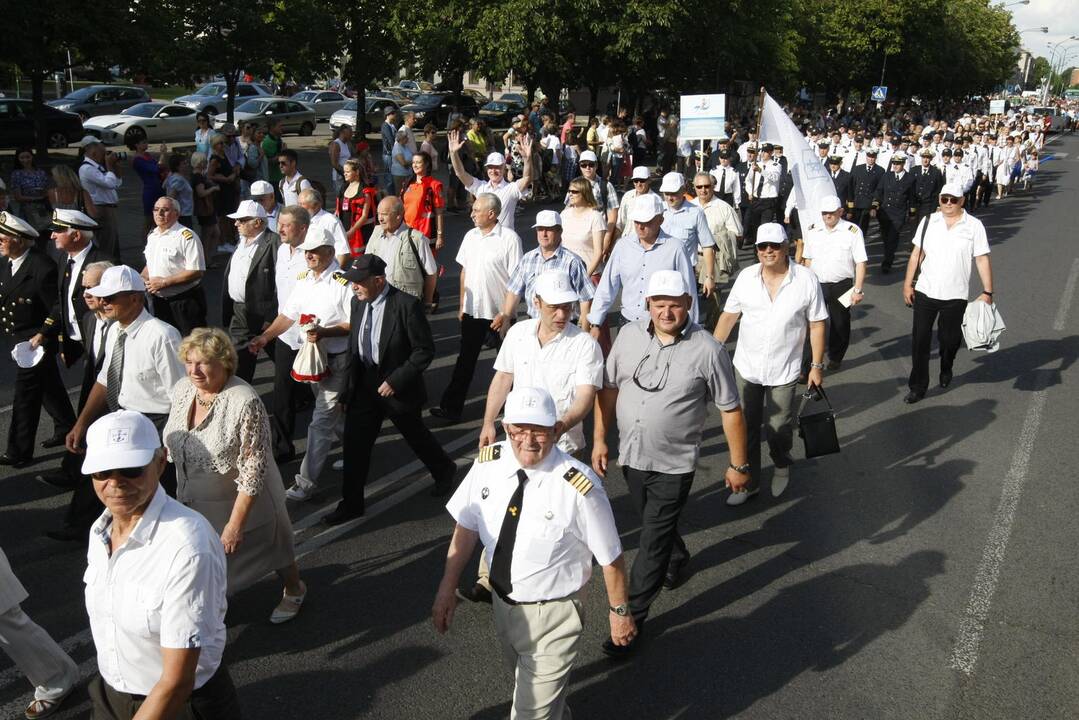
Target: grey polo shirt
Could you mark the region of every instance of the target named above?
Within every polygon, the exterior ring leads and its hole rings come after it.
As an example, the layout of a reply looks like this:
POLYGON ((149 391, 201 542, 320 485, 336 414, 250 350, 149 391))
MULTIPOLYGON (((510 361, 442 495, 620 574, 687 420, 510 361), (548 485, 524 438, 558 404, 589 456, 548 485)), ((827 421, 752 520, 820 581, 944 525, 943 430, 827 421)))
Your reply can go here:
POLYGON ((699 447, 710 399, 721 410, 731 410, 741 405, 728 352, 711 334, 693 322, 688 323, 679 338, 669 345, 663 347, 651 332, 651 319, 631 323, 622 328, 606 362, 604 381, 606 387, 618 389, 616 412, 620 438, 619 464, 641 470, 673 474, 687 473, 694 470, 699 456, 699 447))

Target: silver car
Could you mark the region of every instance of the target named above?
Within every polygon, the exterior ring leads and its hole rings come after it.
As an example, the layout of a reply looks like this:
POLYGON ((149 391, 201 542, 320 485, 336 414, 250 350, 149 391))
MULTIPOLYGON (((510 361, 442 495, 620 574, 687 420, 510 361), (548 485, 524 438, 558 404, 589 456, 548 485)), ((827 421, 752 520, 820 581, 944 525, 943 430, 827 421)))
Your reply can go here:
POLYGON ((313 108, 319 121, 327 121, 332 114, 342 109, 348 100, 343 94, 334 91, 316 90, 304 90, 293 95, 288 99, 298 101, 313 108))
MULTIPOLYGON (((394 101, 387 98, 373 97, 368 96, 366 100, 365 126, 362 131, 364 135, 377 131, 383 123, 385 114, 392 109, 397 111, 398 105, 394 101)), ((348 125, 356 129, 357 125, 356 111, 358 102, 354 99, 350 99, 341 110, 334 113, 330 118, 329 122, 331 129, 335 131, 344 125, 348 125)))
MULTIPOLYGON (((197 111, 204 111, 212 117, 218 113, 226 111, 228 94, 225 82, 219 81, 206 84, 194 93, 176 98, 174 102, 197 111)), ((257 83, 237 82, 235 108, 248 99, 259 96, 270 96, 274 94, 265 86, 257 83)))
MULTIPOLYGON (((286 98, 272 97, 251 99, 234 110, 234 123, 238 129, 241 125, 250 123, 262 127, 268 127, 270 120, 282 120, 284 133, 294 132, 306 136, 313 134, 317 121, 315 111, 302 103, 286 98)), ((223 113, 214 116, 213 127, 219 130, 227 123, 227 115, 223 113)))

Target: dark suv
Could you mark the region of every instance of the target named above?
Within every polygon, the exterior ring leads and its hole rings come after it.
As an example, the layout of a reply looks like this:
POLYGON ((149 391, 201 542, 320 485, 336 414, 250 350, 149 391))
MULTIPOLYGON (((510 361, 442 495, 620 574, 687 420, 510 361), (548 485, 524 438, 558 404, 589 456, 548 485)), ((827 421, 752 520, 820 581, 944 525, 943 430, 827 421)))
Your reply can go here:
POLYGON ((150 101, 150 96, 144 89, 132 86, 108 85, 96 85, 78 89, 63 97, 46 103, 59 110, 77 114, 84 120, 92 116, 117 114, 134 105, 150 101))
POLYGON ((402 112, 415 112, 417 126, 421 128, 428 123, 434 123, 439 130, 446 127, 449 115, 455 107, 464 118, 475 117, 479 111, 478 102, 470 95, 447 92, 431 92, 421 94, 415 98, 414 102, 401 107, 402 112))

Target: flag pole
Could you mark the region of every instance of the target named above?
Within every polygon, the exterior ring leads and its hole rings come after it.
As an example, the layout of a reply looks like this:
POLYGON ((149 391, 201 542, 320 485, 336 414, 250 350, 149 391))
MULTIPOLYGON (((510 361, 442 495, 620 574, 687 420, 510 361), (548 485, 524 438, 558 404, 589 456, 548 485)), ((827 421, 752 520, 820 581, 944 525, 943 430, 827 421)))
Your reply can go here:
POLYGON ((758 117, 756 129, 757 143, 760 144, 763 142, 761 136, 761 131, 763 119, 763 113, 765 97, 766 94, 764 86, 761 86, 760 91, 758 109, 758 117))

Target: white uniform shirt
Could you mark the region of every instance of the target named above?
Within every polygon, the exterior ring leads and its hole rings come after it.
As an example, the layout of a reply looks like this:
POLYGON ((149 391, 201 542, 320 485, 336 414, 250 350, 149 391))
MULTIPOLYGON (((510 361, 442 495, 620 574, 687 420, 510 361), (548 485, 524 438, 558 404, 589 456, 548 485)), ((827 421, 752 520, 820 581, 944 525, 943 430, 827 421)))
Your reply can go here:
POLYGON ((146 696, 162 676, 161 649, 199 649, 194 688, 201 688, 219 668, 226 639, 226 562, 220 539, 206 518, 168 496, 159 486, 144 514, 123 545, 110 555, 109 545, 112 517, 107 509, 91 528, 84 579, 86 604, 101 677, 113 690, 146 696))
POLYGON ((777 162, 773 160, 764 163, 756 163, 762 166, 759 171, 751 165, 745 177, 744 187, 747 197, 767 199, 778 197, 779 182, 782 176, 782 166, 777 162))
MULTIPOLYGON (((540 319, 532 319, 516 324, 508 331, 494 363, 495 370, 512 374, 514 387, 540 387, 550 393, 560 416, 564 416, 575 400, 577 386, 592 385, 598 390, 602 387, 603 371, 603 357, 598 343, 588 334, 575 325, 569 323, 561 333, 541 347, 538 337, 540 319)), ((569 454, 583 448, 586 444, 582 426, 580 422, 559 438, 558 447, 569 454)))
MULTIPOLYGON (((298 278, 305 274, 307 268, 305 255, 304 251, 296 250, 286 243, 282 242, 278 249, 275 267, 275 281, 279 306, 283 308, 298 282, 298 278)), ((295 324, 278 337, 279 341, 283 342, 293 350, 298 350, 304 340, 304 334, 295 324)))
POLYGON ((737 169, 733 167, 721 165, 712 169, 710 173, 715 179, 715 188, 714 190, 717 195, 731 195, 735 208, 741 203, 742 190, 737 169))
POLYGON ((237 248, 234 252, 229 267, 229 274, 227 280, 227 290, 231 299, 235 302, 242 303, 246 302, 246 283, 249 275, 251 263, 258 247, 258 241, 264 233, 250 239, 241 238, 237 248))
POLYGON ((79 169, 78 174, 82 187, 86 189, 95 205, 108 205, 115 206, 118 202, 118 195, 117 190, 122 186, 122 179, 101 165, 86 156, 79 169))
MULTIPOLYGON (((148 234, 144 254, 146 261, 146 271, 150 277, 171 277, 179 273, 195 270, 205 272, 206 266, 203 247, 199 238, 193 231, 179 223, 175 223, 163 233, 156 227, 148 234)), ((182 293, 198 285, 200 279, 167 287, 156 293, 161 297, 168 298, 182 293)))
POLYGON ((75 262, 71 267, 68 291, 68 295, 64 300, 67 305, 67 316, 70 320, 71 328, 70 336, 72 340, 82 341, 80 323, 76 315, 73 300, 76 293, 82 293, 83 289, 79 285, 77 280, 86 260, 88 253, 93 246, 91 242, 73 258, 69 256, 75 262))
MULTIPOLYGON (((311 315, 315 317, 321 327, 329 327, 347 325, 350 321, 352 293, 350 285, 347 281, 342 282, 333 276, 341 269, 335 260, 317 277, 313 270, 307 269, 297 279, 297 283, 280 312, 296 322, 294 326, 304 324, 301 320, 302 316, 311 315)), ((327 354, 337 354, 347 351, 348 336, 338 337, 327 337, 320 340, 321 345, 327 354)))
POLYGON ((321 208, 318 213, 311 216, 308 232, 317 232, 324 229, 330 233, 334 241, 334 254, 338 257, 350 255, 350 248, 342 225, 338 217, 321 208))
POLYGON ((963 211, 962 217, 949 229, 943 215, 938 212, 927 217, 928 224, 923 242, 921 224, 915 229, 913 245, 924 248, 925 254, 917 281, 916 291, 938 300, 968 299, 971 273, 971 261, 976 257, 989 254, 990 250, 984 226, 980 220, 963 211))
POLYGON ((803 257, 812 261, 810 269, 821 283, 832 283, 855 277, 856 263, 867 262, 863 233, 858 225, 840 219, 832 230, 827 228, 822 221, 811 225, 804 244, 803 257))
POLYGON ((502 203, 498 223, 512 231, 515 227, 515 209, 518 201, 523 197, 527 197, 527 194, 521 192, 516 181, 510 182, 504 180, 496 187, 489 182, 475 178, 472 184, 467 187, 468 192, 477 197, 481 194, 488 193, 496 195, 502 203))
POLYGON ((800 373, 802 357, 808 322, 826 320, 828 316, 819 281, 809 269, 791 262, 773 302, 761 277, 762 265, 756 264, 745 269, 737 276, 724 307, 725 312, 741 314, 738 342, 733 362, 735 369, 749 382, 765 386, 780 386, 796 381, 800 373))
POLYGON ((116 341, 122 330, 126 335, 121 390, 118 401, 121 408, 148 414, 168 414, 171 407, 169 392, 176 383, 185 376, 184 366, 179 357, 180 333, 172 326, 154 317, 144 308, 141 314, 124 329, 116 322, 110 327, 107 339, 107 349, 96 382, 107 388, 108 371, 116 341))
MULTIPOLYGON (((533 602, 565 598, 579 591, 590 580, 592 557, 602 566, 612 564, 621 554, 622 550, 609 501, 600 480, 590 468, 555 447, 537 466, 524 470, 529 478, 524 488, 521 512, 511 562, 512 599, 518 602, 533 602), (580 472, 586 480, 583 495, 564 476, 580 472)), ((478 532, 488 563, 492 562, 503 519, 507 514, 509 502, 518 487, 516 472, 520 468, 508 442, 489 446, 501 456, 497 459, 475 463, 445 507, 462 527, 478 532)))
POLYGON ((455 259, 465 272, 465 295, 461 301, 463 311, 474 318, 493 319, 501 310, 510 276, 523 254, 521 238, 512 230, 497 223, 488 234, 475 227, 466 234, 455 259))

